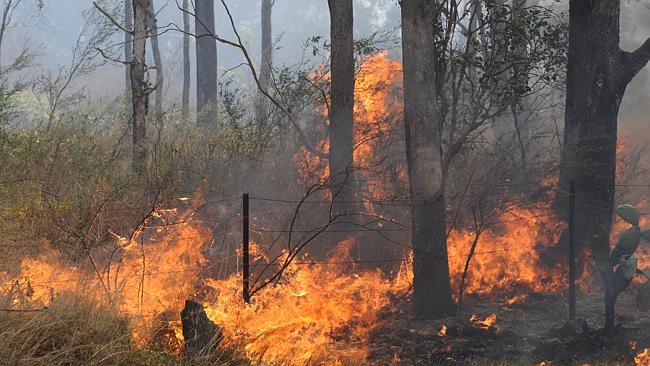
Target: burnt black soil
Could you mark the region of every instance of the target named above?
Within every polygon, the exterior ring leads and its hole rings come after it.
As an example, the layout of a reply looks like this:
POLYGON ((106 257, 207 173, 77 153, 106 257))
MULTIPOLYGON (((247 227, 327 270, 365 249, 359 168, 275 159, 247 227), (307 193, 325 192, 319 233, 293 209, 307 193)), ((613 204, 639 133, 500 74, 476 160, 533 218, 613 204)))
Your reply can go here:
POLYGON ((483 299, 470 299, 461 313, 443 319, 429 320, 410 317, 409 304, 403 302, 397 305, 397 310, 385 314, 385 323, 373 332, 370 363, 376 365, 547 365, 633 365, 635 355, 642 349, 650 346, 650 313, 642 313, 635 308, 634 290, 629 289, 619 299, 617 306, 617 328, 615 334, 606 337, 600 329, 604 322, 604 308, 602 294, 580 295, 577 306, 578 317, 583 319, 587 326, 575 327, 577 334, 573 335, 559 332, 568 319, 568 300, 563 294, 533 294, 520 303, 509 305, 483 299), (482 319, 496 313, 497 321, 495 326, 480 328, 468 320, 473 313, 482 319), (444 324, 448 328, 445 336, 438 333, 444 324))

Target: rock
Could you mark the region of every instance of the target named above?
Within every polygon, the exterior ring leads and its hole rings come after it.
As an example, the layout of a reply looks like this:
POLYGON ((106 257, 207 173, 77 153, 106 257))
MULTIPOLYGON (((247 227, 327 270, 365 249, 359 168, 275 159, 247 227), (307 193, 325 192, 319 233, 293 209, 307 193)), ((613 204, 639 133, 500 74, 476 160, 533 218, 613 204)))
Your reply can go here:
POLYGON ((184 309, 181 312, 182 331, 185 342, 184 352, 186 356, 191 358, 209 355, 213 353, 222 339, 223 334, 219 326, 214 323, 208 318, 206 313, 202 304, 190 300, 186 300, 184 309))

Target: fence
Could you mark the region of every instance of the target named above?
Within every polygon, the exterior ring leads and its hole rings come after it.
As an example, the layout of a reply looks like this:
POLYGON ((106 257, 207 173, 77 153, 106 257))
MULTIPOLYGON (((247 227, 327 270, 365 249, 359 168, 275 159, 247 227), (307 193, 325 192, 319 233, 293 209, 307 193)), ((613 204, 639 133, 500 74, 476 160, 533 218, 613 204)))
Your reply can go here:
MULTIPOLYGON (((404 257, 386 258, 371 260, 311 261, 301 261, 297 255, 287 263, 273 262, 262 264, 250 263, 250 233, 268 234, 288 234, 360 233, 373 232, 382 234, 392 232, 410 233, 413 229, 407 225, 393 222, 395 227, 387 228, 371 228, 363 225, 352 228, 348 227, 344 229, 329 228, 307 229, 268 228, 251 226, 251 201, 278 203, 294 205, 326 205, 332 203, 327 200, 292 199, 287 198, 252 196, 248 194, 243 194, 205 202, 195 208, 197 212, 215 204, 224 204, 235 205, 236 200, 241 199, 242 241, 241 267, 243 300, 247 303, 251 301, 251 296, 260 289, 251 289, 251 273, 257 269, 267 270, 272 267, 281 267, 277 272, 281 276, 283 269, 289 264, 296 266, 309 266, 313 265, 336 266, 363 264, 398 263, 403 261, 404 257)), ((574 320, 576 313, 576 247, 574 241, 574 220, 576 200, 575 189, 573 182, 568 193, 569 205, 569 226, 568 281, 564 284, 569 286, 569 294, 570 304, 569 317, 574 320)), ((144 273, 149 276, 178 273, 190 271, 202 274, 214 267, 240 257, 235 254, 214 261, 206 266, 176 270, 152 272, 144 273)), ((360 203, 370 203, 374 205, 400 207, 408 208, 417 203, 404 200, 400 201, 382 201, 366 199, 360 199, 349 202, 360 203)), ((515 217, 510 220, 503 220, 487 221, 482 224, 488 226, 554 216, 552 213, 533 216, 515 217)), ((509 249, 477 251, 469 254, 460 254, 454 256, 463 258, 482 256, 506 251, 509 249)), ((72 282, 81 278, 70 278, 63 281, 49 281, 38 283, 32 283, 33 286, 41 286, 54 285, 61 282, 72 282)), ((408 244, 392 240, 386 242, 406 250, 415 251, 417 250, 408 244)), ((148 207, 117 207, 105 209, 109 211, 144 210, 148 207)), ((201 237, 189 237, 185 236, 178 239, 197 239, 201 237)), ((650 185, 632 185, 636 187, 650 187, 650 185)), ((606 208, 580 203, 584 205, 604 209, 606 208)), ((464 228, 471 229, 475 226, 465 226, 464 228)), ((646 212, 641 212, 642 215, 650 215, 646 212)), ((529 248, 538 247, 532 244, 529 248)), ((455 255, 447 255, 447 259, 455 255)), ((457 199, 464 197, 451 197, 457 199)), ((232 234, 238 233, 233 230, 232 234)), ((432 253, 422 253, 428 255, 432 253)))

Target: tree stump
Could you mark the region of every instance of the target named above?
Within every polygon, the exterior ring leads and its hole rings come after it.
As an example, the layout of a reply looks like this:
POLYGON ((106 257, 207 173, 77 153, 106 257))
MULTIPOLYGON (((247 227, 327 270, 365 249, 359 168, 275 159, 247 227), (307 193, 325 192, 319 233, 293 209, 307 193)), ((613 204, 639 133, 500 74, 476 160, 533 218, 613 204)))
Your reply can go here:
POLYGON ((206 313, 202 304, 190 300, 186 300, 184 309, 181 312, 182 331, 185 342, 184 352, 186 356, 191 358, 196 357, 209 355, 213 353, 216 349, 223 336, 223 334, 219 326, 214 323, 208 318, 206 313))

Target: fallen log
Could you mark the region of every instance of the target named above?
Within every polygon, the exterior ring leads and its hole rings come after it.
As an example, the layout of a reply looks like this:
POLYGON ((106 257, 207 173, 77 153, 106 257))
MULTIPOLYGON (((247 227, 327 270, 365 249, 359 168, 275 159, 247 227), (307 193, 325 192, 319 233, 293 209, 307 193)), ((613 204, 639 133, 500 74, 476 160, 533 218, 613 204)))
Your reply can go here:
POLYGON ((186 356, 191 358, 210 355, 214 352, 222 339, 223 335, 221 328, 209 319, 202 304, 196 302, 191 300, 186 300, 184 309, 181 312, 182 331, 185 342, 184 351, 186 356))

